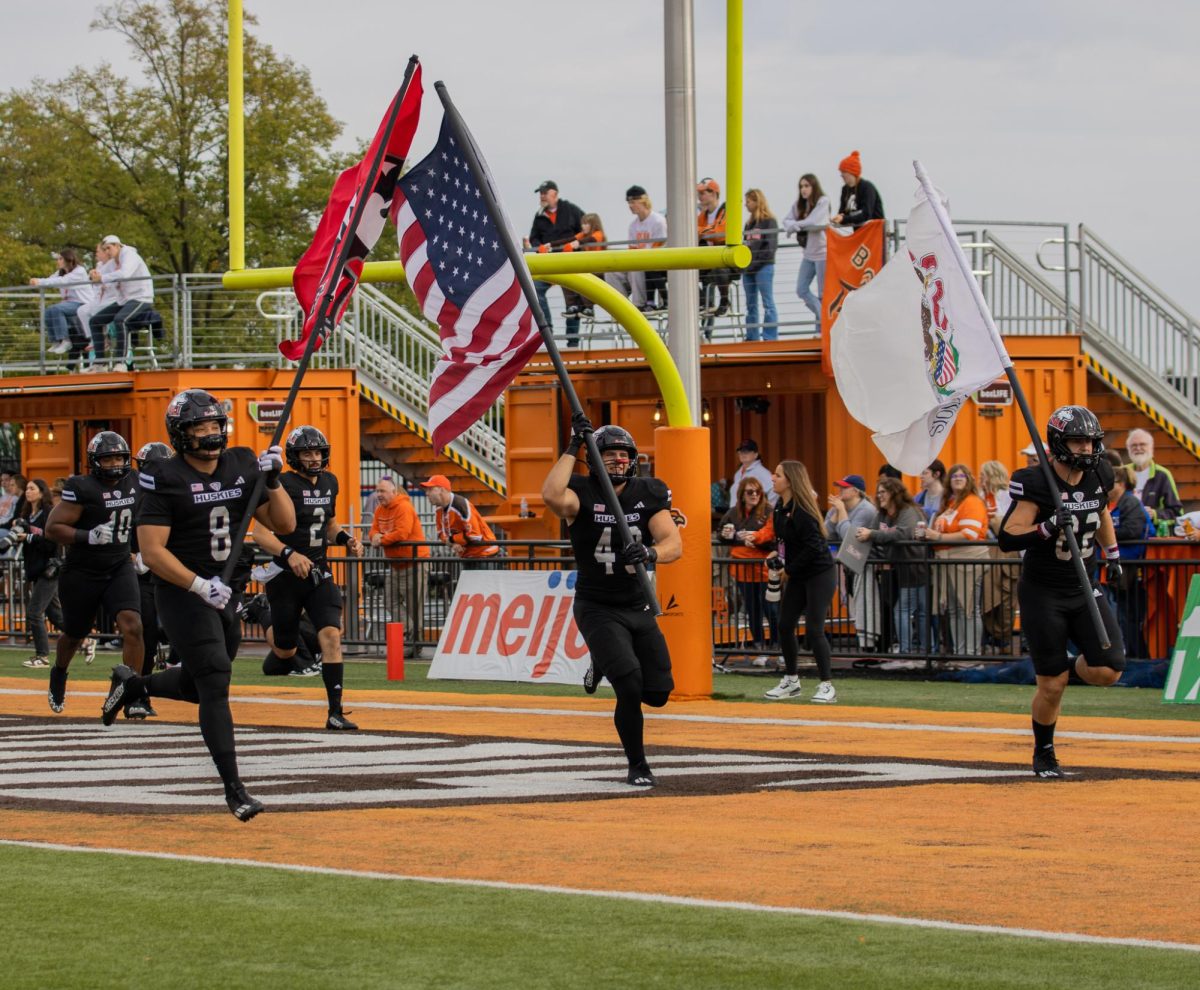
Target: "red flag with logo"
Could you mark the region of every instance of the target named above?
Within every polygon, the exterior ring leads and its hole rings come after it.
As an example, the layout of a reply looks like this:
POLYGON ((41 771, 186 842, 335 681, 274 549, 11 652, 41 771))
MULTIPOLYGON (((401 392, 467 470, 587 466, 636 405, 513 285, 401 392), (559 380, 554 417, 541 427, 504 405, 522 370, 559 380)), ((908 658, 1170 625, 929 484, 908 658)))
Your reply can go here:
POLYGON ((825 278, 822 296, 822 370, 827 377, 834 377, 830 353, 831 330, 848 295, 868 282, 880 271, 885 261, 885 220, 870 220, 857 230, 844 235, 831 228, 826 232, 827 256, 825 278))
POLYGON ((290 360, 299 360, 304 354, 320 305, 336 274, 332 310, 313 349, 319 349, 329 332, 339 324, 360 278, 365 259, 377 241, 389 213, 397 180, 418 124, 422 94, 420 64, 416 65, 406 87, 398 90, 363 160, 357 165, 342 172, 336 180, 328 203, 314 234, 313 241, 297 263, 292 279, 295 296, 306 316, 300 339, 280 342, 279 351, 290 360), (346 237, 353 237, 348 259, 340 274, 335 271, 346 237), (364 196, 368 197, 355 230, 348 230, 358 203, 364 196), (377 170, 373 168, 380 146, 385 148, 377 170), (398 100, 401 104, 393 120, 398 100))

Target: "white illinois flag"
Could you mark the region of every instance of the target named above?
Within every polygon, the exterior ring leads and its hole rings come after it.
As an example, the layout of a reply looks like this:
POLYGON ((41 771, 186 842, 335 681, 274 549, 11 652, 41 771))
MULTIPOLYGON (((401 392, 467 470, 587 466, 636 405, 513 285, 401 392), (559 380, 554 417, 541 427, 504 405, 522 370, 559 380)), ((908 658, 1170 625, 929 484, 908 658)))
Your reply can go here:
POLYGON ((1004 374, 1004 364, 955 255, 960 248, 948 242, 924 191, 918 190, 919 201, 907 219, 906 250, 900 250, 870 283, 849 295, 831 331, 831 358, 838 390, 851 416, 874 431, 873 441, 891 464, 908 474, 918 474, 938 455, 958 413, 970 394, 1004 374))

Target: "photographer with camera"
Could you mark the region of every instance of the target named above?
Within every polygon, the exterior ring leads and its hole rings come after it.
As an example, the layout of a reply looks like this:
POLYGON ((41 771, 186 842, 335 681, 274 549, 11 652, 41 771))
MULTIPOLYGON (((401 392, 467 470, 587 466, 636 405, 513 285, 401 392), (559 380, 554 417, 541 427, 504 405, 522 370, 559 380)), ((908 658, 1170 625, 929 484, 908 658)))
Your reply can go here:
POLYGON ((14 545, 23 544, 23 560, 26 585, 26 607, 27 627, 34 643, 35 655, 23 662, 27 668, 49 667, 49 639, 45 623, 48 616, 55 627, 61 629, 62 616, 57 594, 59 569, 61 564, 58 544, 44 535, 45 526, 51 507, 50 491, 44 479, 36 478, 28 482, 24 489, 25 503, 21 515, 13 521, 11 533, 1 544, 5 550, 14 545))

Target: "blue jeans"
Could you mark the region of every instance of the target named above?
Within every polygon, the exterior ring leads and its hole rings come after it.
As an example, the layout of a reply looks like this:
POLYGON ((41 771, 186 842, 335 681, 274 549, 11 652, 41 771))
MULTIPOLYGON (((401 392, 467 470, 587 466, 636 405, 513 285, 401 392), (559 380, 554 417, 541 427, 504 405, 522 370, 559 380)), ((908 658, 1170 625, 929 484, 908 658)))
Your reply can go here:
MULTIPOLYGON (((553 328, 550 308, 547 296, 551 286, 548 282, 534 280, 535 290, 548 327, 553 328)), ((566 344, 571 347, 577 347, 580 322, 579 315, 565 317, 566 331, 568 339, 566 344)))
POLYGON ((821 304, 826 266, 825 260, 813 261, 806 258, 802 263, 799 271, 796 290, 799 297, 816 317, 816 331, 819 335, 821 329, 821 304), (817 290, 815 296, 809 289, 815 276, 817 290))
POLYGON ((927 652, 926 633, 927 588, 923 585, 911 587, 899 587, 897 600, 894 610, 900 650, 903 655, 914 651, 914 621, 915 625, 915 642, 918 652, 927 652))
POLYGON ((68 319, 81 307, 82 303, 75 301, 63 301, 47 307, 45 311, 45 325, 47 336, 53 344, 67 339, 69 334, 68 319))
POLYGON ((773 282, 776 264, 771 263, 753 272, 743 272, 743 285, 746 302, 746 341, 778 340, 778 316, 773 294, 773 282), (762 299, 764 322, 760 326, 758 304, 760 295, 762 299))

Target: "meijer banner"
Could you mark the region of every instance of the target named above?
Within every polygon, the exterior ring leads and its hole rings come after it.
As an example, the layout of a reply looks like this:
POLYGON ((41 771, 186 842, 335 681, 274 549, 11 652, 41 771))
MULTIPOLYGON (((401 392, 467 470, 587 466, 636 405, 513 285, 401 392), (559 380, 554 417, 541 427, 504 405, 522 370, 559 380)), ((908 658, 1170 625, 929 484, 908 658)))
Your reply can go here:
POLYGON ((471 679, 544 683, 581 684, 590 656, 572 615, 576 571, 465 571, 460 577, 428 676, 432 679, 471 679))

